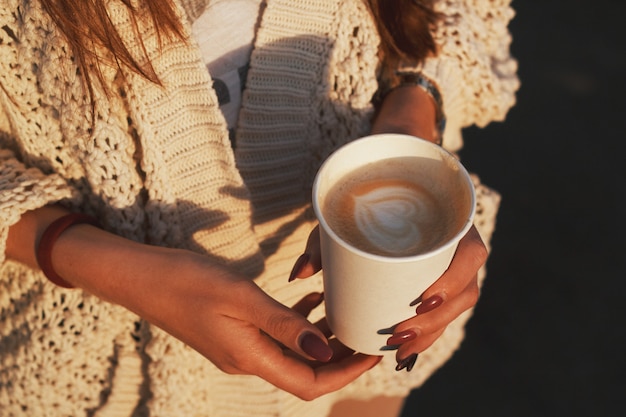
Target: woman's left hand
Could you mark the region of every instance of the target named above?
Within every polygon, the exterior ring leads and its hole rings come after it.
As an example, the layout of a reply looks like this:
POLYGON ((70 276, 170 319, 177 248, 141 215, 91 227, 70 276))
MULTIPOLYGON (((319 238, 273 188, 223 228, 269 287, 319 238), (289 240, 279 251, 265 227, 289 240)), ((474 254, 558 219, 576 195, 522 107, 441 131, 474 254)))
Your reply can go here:
POLYGON ((469 231, 461 240, 450 265, 443 275, 420 296, 420 302, 416 307, 416 316, 409 319, 395 326, 393 335, 389 338, 387 344, 391 346, 395 345, 399 346, 396 356, 398 363, 398 370, 406 367, 409 371, 415 362, 416 354, 422 352, 432 345, 441 335, 449 324, 465 311, 475 306, 479 297, 479 290, 477 278, 478 272, 487 260, 487 250, 476 228, 472 227, 469 231))
MULTIPOLYGON (((464 312, 475 305, 479 296, 477 276, 479 270, 487 260, 488 252, 476 228, 472 227, 460 242, 450 265, 444 274, 420 296, 415 316, 395 326, 393 335, 388 339, 388 346, 398 346, 396 357, 398 363, 397 370, 406 369, 410 371, 415 363, 418 353, 423 352, 437 340, 452 321, 464 312)), ((400 133, 414 135, 434 142, 436 134, 434 101, 418 86, 405 86, 391 91, 385 98, 373 124, 371 133, 400 133)), ((319 240, 319 232, 317 228, 309 236, 305 253, 296 261, 290 279, 303 278, 313 275, 322 268, 319 240)))
MULTIPOLYGON (((452 261, 445 273, 420 296, 421 301, 416 307, 416 315, 409 319, 396 325, 393 334, 388 340, 388 346, 399 346, 396 356, 398 363, 397 370, 412 368, 419 353, 431 346, 451 322, 461 314, 475 305, 479 296, 479 289, 477 279, 478 271, 487 260, 487 250, 476 228, 472 227, 466 235, 461 239, 452 261)), ((290 279, 309 277, 320 270, 322 266, 319 241, 319 231, 317 226, 309 236, 305 252, 295 263, 290 279)))

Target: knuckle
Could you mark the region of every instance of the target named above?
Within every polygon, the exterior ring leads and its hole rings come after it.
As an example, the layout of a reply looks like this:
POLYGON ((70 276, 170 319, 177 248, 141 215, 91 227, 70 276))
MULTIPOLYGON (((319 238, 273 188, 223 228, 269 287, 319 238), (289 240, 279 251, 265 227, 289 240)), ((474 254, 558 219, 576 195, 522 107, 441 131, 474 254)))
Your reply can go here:
POLYGON ((446 330, 447 326, 441 327, 434 327, 430 329, 413 342, 405 344, 401 348, 398 353, 399 357, 403 358, 408 356, 413 353, 421 353, 429 349, 441 335, 446 330))
POLYGON ((266 318, 265 331, 273 337, 279 339, 288 334, 291 333, 291 329, 294 329, 299 323, 299 319, 290 315, 285 314, 281 313, 272 313, 266 318))
POLYGON ((241 356, 230 356, 224 359, 216 364, 220 370, 227 374, 232 375, 247 375, 251 373, 250 370, 253 369, 254 364, 252 362, 245 354, 241 356))
POLYGON ((323 395, 324 395, 324 392, 320 392, 316 389, 308 389, 306 390, 302 390, 302 391, 295 394, 301 400, 309 402, 314 400, 318 398, 323 395))
POLYGON ((309 392, 300 392, 295 395, 301 400, 309 402, 314 400, 316 397, 309 392))
POLYGON ((487 249, 484 243, 479 239, 473 239, 469 244, 469 250, 471 250, 472 260, 476 270, 478 270, 487 260, 489 254, 487 249))
POLYGON ((230 363, 217 363, 216 366, 223 372, 229 375, 241 375, 242 373, 236 366, 230 363))
POLYGON ((247 375, 252 374, 258 365, 256 360, 252 357, 247 355, 242 356, 237 358, 235 363, 234 363, 236 367, 239 371, 239 373, 247 375))
POLYGON ((480 291, 475 281, 466 289, 466 295, 468 302, 469 307, 473 306, 478 302, 480 295, 480 291))

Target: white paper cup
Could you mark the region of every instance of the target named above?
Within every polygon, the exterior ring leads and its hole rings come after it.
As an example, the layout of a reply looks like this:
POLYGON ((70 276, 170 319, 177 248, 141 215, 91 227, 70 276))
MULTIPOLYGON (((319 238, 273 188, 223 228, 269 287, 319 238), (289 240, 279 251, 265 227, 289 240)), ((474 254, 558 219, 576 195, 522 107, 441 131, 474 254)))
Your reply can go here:
POLYGON ((475 209, 475 194, 473 184, 466 170, 455 157, 435 144, 412 136, 393 134, 381 134, 358 139, 337 150, 323 164, 316 177, 313 188, 313 206, 320 225, 320 232, 326 312, 328 323, 335 336, 344 344, 355 351, 373 355, 381 355, 394 350, 385 344, 395 325, 415 315, 415 302, 421 294, 445 272, 451 261, 460 240, 468 231, 472 225, 475 209), (447 168, 444 176, 437 180, 444 184, 453 182, 465 189, 467 211, 458 215, 463 217, 461 225, 451 239, 440 245, 415 256, 395 257, 375 255, 356 248, 340 238, 330 227, 323 213, 324 201, 330 188, 345 175, 366 164, 382 159, 415 156, 444 162, 447 168))

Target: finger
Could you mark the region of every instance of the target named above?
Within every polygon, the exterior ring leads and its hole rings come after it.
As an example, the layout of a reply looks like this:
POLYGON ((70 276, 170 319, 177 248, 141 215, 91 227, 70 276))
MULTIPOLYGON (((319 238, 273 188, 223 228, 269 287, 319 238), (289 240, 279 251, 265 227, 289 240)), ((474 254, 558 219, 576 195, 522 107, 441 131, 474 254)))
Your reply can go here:
POLYGON ((321 262, 320 240, 319 233, 319 225, 313 229, 308 238, 304 253, 296 260, 289 277, 289 281, 292 281, 297 278, 304 278, 309 277, 320 271, 322 267, 321 262))
POLYGON ((350 356, 354 355, 356 352, 342 344, 338 339, 334 338, 330 338, 329 343, 334 353, 332 359, 326 363, 317 361, 307 360, 303 358, 296 353, 290 350, 286 349, 284 350, 284 354, 291 357, 296 358, 300 360, 304 360, 309 366, 313 368, 317 368, 321 366, 325 366, 330 363, 336 363, 341 361, 345 359, 350 356))
POLYGON ((224 370, 230 373, 243 374, 254 374, 283 390, 291 393, 305 400, 311 400, 327 393, 340 389, 374 366, 380 361, 380 357, 358 354, 347 355, 340 360, 334 360, 328 363, 312 362, 294 355, 292 351, 282 349, 268 336, 258 332, 251 327, 251 331, 245 336, 246 354, 232 359, 230 366, 224 370))
MULTIPOLYGON (((301 314, 281 304, 267 295, 252 282, 246 281, 240 285, 241 298, 248 301, 242 306, 243 310, 240 314, 240 319, 253 325, 286 347, 308 358, 326 362, 330 360, 333 353, 323 332, 310 322, 301 314)), ((310 298, 306 297, 298 303, 299 307, 303 311, 315 304, 310 298)))
POLYGON ((349 356, 339 362, 321 366, 315 370, 316 378, 325 388, 325 393, 339 390, 349 383, 356 379, 365 372, 371 369, 375 366, 382 360, 382 356, 372 356, 358 353, 349 356))
POLYGON ((419 315, 406 321, 417 323, 422 333, 431 333, 441 328, 445 327, 465 311, 473 307, 477 301, 479 296, 479 292, 476 275, 461 293, 457 294, 456 297, 448 299, 446 302, 436 309, 422 315, 419 315))
POLYGON ((464 312, 475 305, 478 298, 478 287, 475 279, 466 288, 463 292, 431 312, 416 316, 397 325, 394 330, 394 334, 407 334, 412 331, 416 336, 402 343, 398 351, 398 357, 407 357, 407 352, 416 353, 421 352, 429 348, 451 322, 457 318, 464 312))
POLYGON ((323 300, 323 293, 315 292, 306 295, 300 300, 292 307, 293 309, 304 317, 307 317, 311 312, 315 308, 320 305, 323 300))
POLYGON ((428 349, 441 336, 445 330, 445 327, 436 332, 420 337, 414 341, 401 345, 398 349, 396 353, 396 359, 399 363, 403 359, 408 357, 412 354, 417 353, 421 353, 428 349))
POLYGON ((331 337, 333 333, 328 324, 326 317, 324 317, 315 323, 316 327, 318 327, 327 338, 331 337))
POLYGON ((304 400, 311 400, 328 393, 338 390, 353 381, 380 361, 380 357, 358 354, 349 356, 340 361, 311 367, 297 359, 286 355, 271 361, 264 362, 262 367, 259 371, 259 376, 281 389, 291 393, 304 400))
MULTIPOLYGON (((311 312, 315 308, 320 305, 323 300, 323 293, 314 292, 306 295, 293 306, 292 309, 304 317, 308 317, 311 312)), ((332 334, 327 334, 326 326, 321 328, 319 324, 321 320, 314 325, 319 328, 322 333, 328 338, 332 334)), ((281 345, 279 346, 284 346, 281 342, 275 341, 281 345)))
POLYGON ((416 309, 417 316, 399 324, 394 329, 394 342, 406 343, 406 338, 415 339, 418 335, 429 334, 447 326, 450 322, 463 312, 476 304, 479 293, 477 282, 477 272, 484 263, 487 255, 486 249, 476 229, 472 227, 468 233, 460 242, 454 257, 447 271, 420 296, 420 302, 416 309))
POLYGON ((473 279, 462 292, 455 297, 449 299, 443 304, 437 308, 429 312, 415 316, 397 325, 394 329, 394 334, 412 329, 418 336, 435 332, 442 328, 444 328, 465 311, 471 308, 476 304, 479 295, 479 291, 476 279, 473 279))
POLYGON ((426 290, 420 297, 420 301, 433 299, 431 298, 437 296, 442 298, 444 302, 455 297, 466 289, 476 278, 477 273, 487 260, 488 252, 476 228, 473 225, 466 235, 460 241, 454 256, 448 268, 441 277, 426 290))
POLYGON ((322 264, 320 244, 320 236, 319 225, 316 225, 310 234, 308 238, 305 252, 309 254, 310 258, 309 263, 311 267, 314 274, 322 269, 322 264))
POLYGON ((334 352, 332 361, 334 362, 342 360, 349 356, 354 355, 356 352, 352 349, 346 346, 342 343, 336 338, 330 338, 329 342, 334 352))

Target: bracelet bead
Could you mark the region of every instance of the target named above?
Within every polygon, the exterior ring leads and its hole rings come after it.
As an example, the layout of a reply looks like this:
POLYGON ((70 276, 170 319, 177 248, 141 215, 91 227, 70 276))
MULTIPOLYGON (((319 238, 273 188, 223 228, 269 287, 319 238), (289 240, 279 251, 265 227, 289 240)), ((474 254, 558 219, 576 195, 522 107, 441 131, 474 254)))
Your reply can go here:
POLYGON ((51 223, 46 229, 42 235, 36 250, 36 258, 40 268, 48 280, 60 287, 67 288, 74 288, 74 286, 67 282, 57 274, 52 265, 51 254, 55 243, 61 234, 69 228, 78 224, 90 224, 100 228, 97 218, 81 213, 70 213, 59 218, 51 223))

